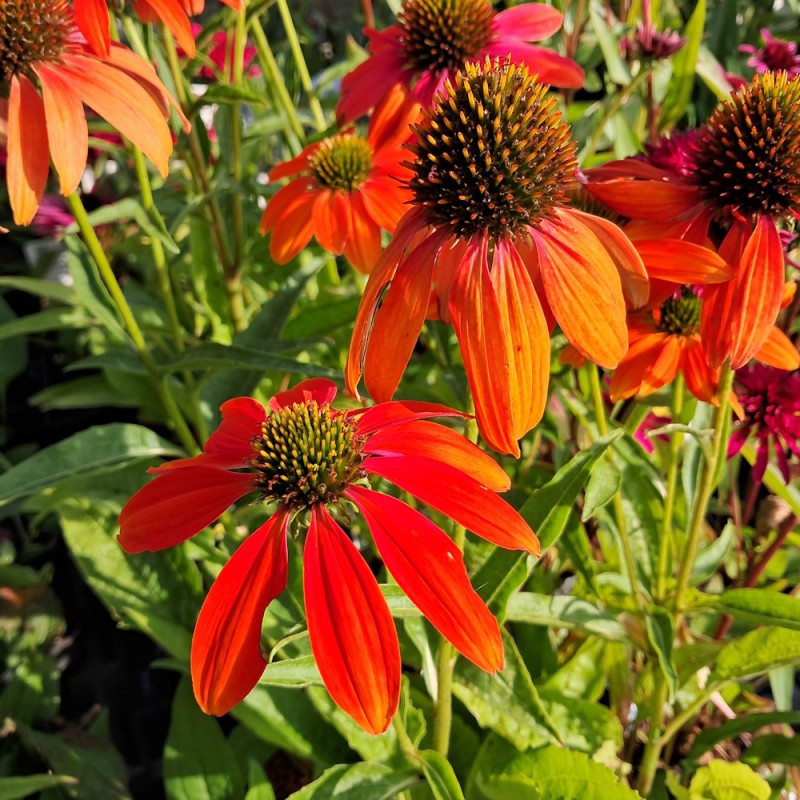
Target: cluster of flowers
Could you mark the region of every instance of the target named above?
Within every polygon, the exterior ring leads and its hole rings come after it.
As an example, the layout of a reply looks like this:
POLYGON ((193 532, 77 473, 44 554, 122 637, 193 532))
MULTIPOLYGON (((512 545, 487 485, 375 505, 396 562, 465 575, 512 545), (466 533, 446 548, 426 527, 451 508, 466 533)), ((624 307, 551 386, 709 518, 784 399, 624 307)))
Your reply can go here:
MULTIPOLYGON (((356 397, 361 376, 377 405, 357 412, 334 409, 334 384, 309 380, 272 398, 268 410, 248 397, 225 403, 222 423, 199 456, 164 464, 122 511, 120 542, 130 553, 173 546, 202 530, 244 495, 275 506, 272 516, 239 547, 214 584, 199 616, 192 649, 192 673, 198 702, 210 713, 223 714, 246 695, 264 670, 260 639, 263 610, 287 585, 287 531, 305 528, 304 592, 310 640, 324 682, 335 701, 369 732, 385 731, 398 704, 401 664, 391 613, 370 570, 346 532, 357 510, 369 528, 385 566, 414 603, 463 655, 488 672, 503 667, 499 625, 470 585, 461 553, 444 532, 412 507, 371 487, 371 479, 385 479, 497 546, 538 553, 538 539, 518 514, 496 495, 510 487, 506 474, 483 451, 430 417, 459 415, 445 406, 392 400, 426 318, 451 323, 460 346, 483 440, 498 452, 519 456, 519 440, 541 420, 547 402, 552 331, 558 326, 570 345, 563 358, 614 369, 609 391, 614 400, 655 392, 681 373, 698 399, 717 404, 721 369, 745 367, 753 358, 781 371, 800 368, 797 348, 776 323, 781 308, 792 302, 780 229, 800 216, 800 79, 786 71, 765 71, 721 104, 701 128, 664 137, 641 155, 579 172, 574 139, 548 87, 580 88, 584 74, 573 61, 533 44, 558 32, 563 17, 550 6, 527 4, 497 13, 487 0, 405 0, 395 26, 368 32, 370 57, 343 80, 337 118, 342 130, 271 170, 270 180, 293 179, 270 199, 260 223, 276 262, 287 263, 314 238, 323 247, 370 276, 355 322, 345 374, 346 389, 356 397), (365 136, 355 125, 370 113, 365 136)), ((0 43, 10 196, 17 224, 29 223, 43 194, 51 157, 64 194, 74 191, 86 161, 85 101, 166 171, 173 141, 166 123, 171 99, 150 65, 110 38, 104 0, 2 0, 0 43)), ((194 49, 187 13, 199 11, 176 0, 137 0, 137 14, 162 19, 189 55, 194 49)), ((733 402, 742 414, 767 411, 742 390, 733 402)), ((798 452, 795 413, 778 446, 798 452)), ((746 374, 754 392, 770 393, 770 383, 746 374)), ((747 436, 743 423, 733 446, 747 436)))

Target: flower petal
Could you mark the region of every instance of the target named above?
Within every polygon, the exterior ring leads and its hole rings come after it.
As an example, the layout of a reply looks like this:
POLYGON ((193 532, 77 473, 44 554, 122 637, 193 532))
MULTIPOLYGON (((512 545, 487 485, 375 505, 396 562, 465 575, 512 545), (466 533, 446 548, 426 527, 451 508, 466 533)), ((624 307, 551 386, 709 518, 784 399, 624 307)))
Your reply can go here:
POLYGON ((538 41, 548 38, 560 30, 563 22, 563 15, 553 7, 542 3, 527 3, 504 10, 496 15, 492 24, 493 32, 500 37, 508 37, 522 40, 527 42, 538 41))
POLYGON ((791 339, 780 329, 773 326, 760 348, 753 357, 760 362, 776 368, 789 371, 800 369, 800 354, 791 339))
POLYGON ((718 404, 717 392, 719 380, 719 370, 712 370, 707 361, 699 338, 689 340, 684 350, 682 364, 682 371, 687 388, 699 400, 708 403, 718 404))
POLYGON ((288 566, 287 539, 288 508, 282 506, 271 518, 254 532, 241 544, 215 580, 201 608, 192 640, 191 671, 195 695, 200 706, 206 713, 220 716, 226 713, 252 690, 262 674, 266 665, 260 646, 262 625, 265 609, 286 587, 288 566))
POLYGON ((611 378, 609 389, 611 400, 616 401, 630 397, 639 393, 647 368, 657 360, 668 336, 664 333, 652 333, 636 339, 631 345, 627 353, 620 362, 611 378))
POLYGON ((470 476, 488 489, 497 492, 507 491, 511 485, 509 477, 494 459, 460 434, 439 424, 422 421, 409 421, 379 431, 370 436, 364 447, 364 452, 372 455, 393 456, 420 456, 444 463, 470 476))
POLYGON ((198 465, 161 474, 134 494, 122 510, 119 518, 120 532, 118 538, 120 545, 129 553, 158 550, 177 545, 202 530, 217 519, 230 505, 254 488, 254 475, 247 473, 235 473, 198 465))
POLYGON ((428 458, 412 456, 389 458, 367 458, 362 465, 366 472, 386 479, 490 542, 508 549, 522 549, 534 555, 538 554, 540 547, 538 539, 519 513, 501 498, 469 476, 450 466, 428 458))
POLYGON ((353 485, 346 493, 364 515, 386 568, 410 599, 438 631, 454 645, 459 652, 483 670, 493 673, 503 668, 503 646, 498 623, 470 583, 462 554, 452 540, 429 519, 396 498, 353 485))
POLYGON ((304 380, 291 389, 277 393, 269 400, 269 406, 272 411, 278 411, 295 404, 306 404, 315 401, 319 406, 330 405, 336 397, 337 391, 336 385, 333 381, 323 378, 313 378, 304 380))
POLYGON ((382 252, 381 231, 379 226, 366 211, 362 197, 362 192, 356 191, 350 195, 349 209, 351 217, 350 228, 351 232, 344 251, 345 256, 355 269, 363 274, 369 274, 376 264, 382 252))
POLYGON ((6 177, 10 204, 12 208, 14 222, 18 225, 27 225, 33 220, 46 187, 50 164, 44 105, 33 84, 23 75, 11 77, 8 105, 7 154, 6 177))
MULTIPOLYGON (((59 71, 45 63, 37 65, 36 72, 41 84, 47 127, 48 140, 52 159, 59 176, 61 194, 68 195, 77 188, 85 169, 88 155, 88 129, 82 101, 59 71)), ((108 13, 106 8, 106 26, 108 23, 108 13)))
POLYGON ((651 362, 645 370, 639 394, 644 396, 654 392, 673 381, 676 377, 681 365, 683 345, 683 337, 677 336, 667 336, 655 360, 651 362))
POLYGON ((667 238, 652 240, 640 240, 633 242, 644 263, 649 278, 684 284, 702 284, 723 283, 734 277, 734 270, 725 260, 711 249, 688 241, 667 238))
POLYGON ((378 404, 364 410, 355 410, 352 414, 358 418, 358 434, 363 436, 409 421, 434 417, 466 417, 464 413, 440 404, 417 401, 392 401, 378 404))
POLYGON ((383 96, 370 117, 367 139, 374 151, 399 149, 412 135, 410 125, 420 117, 420 106, 410 99, 400 83, 395 83, 383 96))
POLYGON ((338 191, 325 190, 318 192, 311 210, 315 238, 323 248, 337 255, 341 255, 350 236, 351 217, 348 198, 338 191))
POLYGON ((104 58, 109 55, 111 40, 110 31, 109 10, 106 0, 75 0, 74 7, 75 23, 93 50, 100 56, 104 58))
POLYGON ((556 87, 578 89, 583 87, 585 78, 582 68, 573 60, 543 47, 533 45, 508 37, 493 42, 483 50, 484 54, 504 60, 509 59, 514 63, 527 65, 532 74, 536 74, 539 81, 556 87))
POLYGON ((194 57, 196 49, 190 21, 185 10, 179 0, 134 0, 134 9, 140 17, 144 19, 137 5, 143 3, 151 8, 156 15, 170 31, 180 46, 186 53, 189 58, 194 57))
POLYGON ((334 701, 370 734, 377 734, 386 730, 399 704, 401 666, 398 639, 390 611, 373 575, 351 541, 321 504, 313 508, 304 553, 304 593, 311 646, 324 683, 334 701))
POLYGON ((606 368, 614 368, 627 351, 626 311, 619 275, 601 240, 576 217, 563 210, 547 221, 540 222, 534 237, 539 257, 539 266, 549 305, 560 327, 571 344, 588 359, 606 368))
POLYGON ((317 195, 317 191, 309 191, 310 181, 299 179, 284 187, 275 195, 267 206, 262 217, 259 230, 263 234, 272 229, 270 244, 270 253, 274 261, 279 264, 285 264, 295 257, 309 242, 313 234, 313 221, 311 211, 317 195))
POLYGON ((702 200, 696 187, 670 182, 666 180, 644 180, 625 178, 618 178, 607 180, 592 180, 593 171, 589 171, 590 182, 585 186, 588 192, 615 212, 631 219, 651 221, 672 221, 693 209, 702 200))

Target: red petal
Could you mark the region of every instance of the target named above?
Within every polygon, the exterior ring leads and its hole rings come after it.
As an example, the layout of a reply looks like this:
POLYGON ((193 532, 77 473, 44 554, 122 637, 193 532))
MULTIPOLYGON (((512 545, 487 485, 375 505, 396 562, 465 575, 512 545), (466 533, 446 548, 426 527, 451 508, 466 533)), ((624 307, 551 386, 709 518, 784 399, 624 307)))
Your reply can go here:
POLYGON ((704 402, 718 404, 717 392, 719 376, 717 370, 712 370, 707 361, 699 337, 689 340, 684 350, 682 368, 682 372, 688 389, 696 398, 704 402))
POLYGON ((275 182, 283 178, 296 175, 308 169, 310 157, 317 151, 323 142, 314 142, 306 147, 296 156, 275 166, 268 174, 270 182, 275 182))
POLYGON ((510 37, 506 37, 491 43, 483 52, 487 55, 505 60, 510 59, 514 63, 525 64, 540 82, 563 88, 580 88, 584 85, 585 76, 581 67, 571 59, 540 46, 532 45, 510 37))
POLYGON ((347 495, 360 510, 368 524, 379 552, 389 572, 412 601, 439 632, 453 644, 459 652, 482 669, 493 673, 503 668, 503 647, 498 622, 470 584, 462 554, 450 538, 429 519, 395 498, 355 486, 347 490, 347 495))
POLYGON ((410 421, 382 430, 370 436, 364 447, 364 452, 373 455, 396 456, 420 456, 444 463, 470 476, 484 486, 496 492, 504 492, 510 488, 510 480, 505 472, 491 457, 460 434, 439 424, 421 421, 410 421))
POLYGON ((667 338, 667 333, 653 333, 641 337, 632 342, 628 351, 615 370, 610 382, 609 391, 611 399, 615 401, 633 396, 639 392, 647 368, 657 360, 667 338))
POLYGON ((380 227, 370 216, 367 212, 362 197, 361 191, 351 193, 349 207, 351 218, 350 228, 351 234, 344 250, 345 257, 361 274, 369 274, 375 266, 382 252, 381 233, 380 227))
POLYGON ((111 40, 110 31, 109 12, 106 0, 75 0, 74 7, 75 23, 93 50, 100 56, 105 58, 109 55, 111 40))
POLYGON ((422 402, 418 401, 393 401, 385 403, 381 403, 362 411, 357 409, 352 415, 358 416, 358 431, 359 435, 365 436, 376 431, 413 420, 435 417, 465 417, 464 413, 440 404, 422 402))
POLYGON ((160 475, 137 492, 123 508, 119 518, 120 532, 118 538, 121 546, 129 553, 160 550, 176 545, 199 532, 217 519, 231 504, 254 488, 254 475, 247 473, 239 473, 199 466, 189 467, 160 475))
POLYGON ((44 106, 33 84, 26 77, 14 75, 11 80, 8 104, 7 159, 6 175, 9 199, 16 225, 28 225, 35 215, 46 186, 50 163, 44 106))
POLYGON ((265 609, 286 587, 288 562, 286 532, 289 510, 282 507, 243 542, 220 572, 202 606, 194 632, 191 654, 191 672, 195 695, 201 708, 208 714, 221 715, 226 713, 249 693, 262 675, 265 665, 260 646, 262 625, 265 609))
MULTIPOLYGON (((42 63, 37 66, 36 72, 41 84, 47 127, 48 138, 52 159, 60 179, 60 190, 63 195, 69 194, 77 188, 86 165, 88 154, 88 131, 83 104, 80 98, 73 90, 60 72, 47 64, 42 63)), ((106 8, 106 25, 108 20, 106 8)))
POLYGON ((418 120, 420 113, 420 106, 410 99, 401 84, 397 83, 388 90, 370 117, 367 139, 374 151, 398 149, 412 136, 410 125, 418 120))
POLYGON ((542 40, 548 38, 560 30, 563 20, 563 15, 553 7, 540 3, 528 3, 501 11, 493 20, 492 27, 495 34, 501 37, 507 36, 529 42, 542 40))
POLYGON ((318 193, 311 210, 314 234, 319 244, 325 249, 337 255, 341 255, 350 236, 351 219, 348 199, 338 191, 324 190, 318 193))
POLYGON ((278 393, 269 400, 269 408, 274 411, 279 411, 289 406, 297 404, 306 404, 315 401, 319 406, 330 405, 336 397, 337 391, 336 385, 328 379, 320 378, 311 378, 303 381, 291 389, 278 393))
POLYGON ((784 263, 782 246, 774 221, 766 215, 759 215, 756 226, 743 251, 733 280, 719 288, 703 305, 701 322, 702 338, 709 362, 712 367, 720 366, 729 355, 732 368, 737 369, 753 357, 770 333, 779 312, 784 283, 784 263))
MULTIPOLYGON (((188 57, 195 57, 195 44, 190 21, 181 3, 176 0, 146 0, 146 4, 151 7, 157 16, 171 32, 188 57)), ((134 0, 134 10, 138 12, 136 0, 134 0)))
POLYGON ((612 210, 631 219, 653 221, 672 221, 693 209, 701 200, 698 190, 694 187, 662 180, 643 180, 623 178, 600 181, 591 181, 592 170, 590 174, 590 181, 585 187, 589 192, 612 210))
POLYGON ((373 575, 353 544, 321 504, 313 508, 304 553, 304 592, 311 646, 324 683, 334 701, 370 734, 377 734, 386 730, 398 706, 399 700, 401 666, 398 639, 390 611, 373 575))
POLYGON ((427 458, 412 456, 387 458, 373 457, 364 461, 363 466, 366 472, 386 479, 490 542, 508 549, 522 549, 534 555, 538 554, 540 547, 538 539, 524 520, 508 503, 467 475, 452 467, 427 458))
POLYGON ((534 237, 540 262, 539 266, 549 305, 567 339, 588 359, 606 368, 614 368, 627 351, 626 311, 619 275, 601 240, 576 217, 562 209, 555 217, 541 223, 534 237))
POLYGON ((635 247, 644 262, 648 274, 651 278, 685 284, 703 284, 720 283, 730 280, 735 274, 731 266, 721 257, 711 249, 691 242, 678 239, 635 240, 635 247))

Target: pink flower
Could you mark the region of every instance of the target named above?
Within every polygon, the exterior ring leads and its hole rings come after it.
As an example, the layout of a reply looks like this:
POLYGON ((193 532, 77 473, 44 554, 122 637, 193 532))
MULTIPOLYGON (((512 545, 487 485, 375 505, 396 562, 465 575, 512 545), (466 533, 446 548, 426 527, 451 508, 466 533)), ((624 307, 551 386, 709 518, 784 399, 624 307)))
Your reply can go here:
POLYGON ((458 70, 468 63, 481 63, 488 57, 523 64, 543 83, 565 88, 581 88, 584 80, 583 70, 572 60, 530 42, 549 38, 561 28, 563 17, 559 11, 545 4, 524 4, 496 13, 488 0, 405 0, 394 25, 382 31, 367 29, 370 57, 343 79, 337 113, 340 126, 369 112, 392 86, 399 83, 423 108, 427 108, 448 80, 452 83, 458 70))
MULTIPOLYGON (((232 55, 234 45, 233 38, 228 35, 227 31, 221 30, 213 34, 204 46, 199 47, 198 55, 202 55, 211 62, 213 67, 204 63, 196 76, 212 81, 217 79, 220 74, 225 75, 231 81, 233 72, 232 55)), ((244 74, 251 77, 261 74, 259 67, 253 63, 256 55, 256 48, 246 44, 243 56, 244 74)), ((192 23, 192 35, 196 40, 199 36, 202 28, 199 24, 192 23)), ((187 54, 179 47, 180 54, 185 55, 187 54)))
POLYGON ((753 45, 744 44, 739 47, 740 52, 752 54, 746 65, 753 67, 759 73, 783 71, 787 72, 790 79, 800 75, 800 57, 797 53, 797 43, 773 38, 768 29, 762 28, 761 33, 764 44, 764 48, 757 48, 753 45))

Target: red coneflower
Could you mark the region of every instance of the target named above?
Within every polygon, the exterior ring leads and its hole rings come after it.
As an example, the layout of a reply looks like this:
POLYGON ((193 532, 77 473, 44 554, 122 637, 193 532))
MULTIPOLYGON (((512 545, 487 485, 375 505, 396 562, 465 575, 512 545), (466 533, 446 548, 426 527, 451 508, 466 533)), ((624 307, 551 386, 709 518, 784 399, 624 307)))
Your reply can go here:
POLYGON ((615 211, 634 220, 667 221, 682 218, 682 236, 688 239, 705 240, 712 220, 724 231, 717 239, 721 255, 736 269, 732 280, 709 289, 701 321, 704 346, 710 365, 719 366, 729 357, 733 368, 741 367, 758 351, 773 327, 780 306, 784 280, 784 258, 776 221, 800 215, 800 80, 782 72, 761 74, 717 108, 684 155, 693 168, 684 172, 637 157, 589 170, 587 190, 615 211))
POLYGON ((564 17, 556 9, 544 4, 522 4, 496 14, 489 0, 405 0, 394 25, 381 32, 367 29, 370 57, 343 79, 337 116, 342 123, 353 120, 367 113, 393 85, 399 84, 424 108, 430 106, 436 95, 466 63, 484 61, 486 57, 505 59, 525 65, 545 83, 565 88, 581 88, 584 80, 583 70, 572 60, 546 49, 528 43, 550 37, 560 29, 564 17))
POLYGON ((406 100, 397 86, 384 99, 371 117, 366 138, 351 129, 307 146, 298 156, 273 168, 268 177, 273 181, 294 175, 298 176, 275 194, 268 203, 261 220, 260 231, 264 235, 271 230, 270 253, 279 265, 288 262, 304 248, 313 236, 322 247, 337 255, 343 254, 362 274, 371 271, 381 253, 381 228, 393 233, 399 220, 405 213, 410 194, 404 184, 412 174, 402 163, 407 154, 402 144, 411 136, 410 124, 419 117, 419 106, 406 100))
POLYGON ((486 61, 484 65, 467 64, 416 128, 412 209, 407 213, 369 281, 357 315, 346 368, 347 388, 354 393, 363 370, 368 390, 377 401, 393 396, 428 312, 454 325, 476 405, 478 425, 486 441, 498 451, 519 454, 518 440, 541 419, 546 401, 550 360, 548 320, 553 318, 581 354, 605 367, 615 367, 627 348, 623 286, 633 295, 633 306, 641 306, 647 298, 647 278, 641 259, 618 227, 605 220, 565 206, 576 176, 575 143, 545 85, 537 83, 525 66, 486 61))
POLYGON ((169 104, 174 102, 150 65, 120 44, 112 43, 107 57, 99 58, 80 40, 72 11, 65 0, 12 0, 3 3, 0 15, 0 96, 7 95, 7 183, 14 220, 18 225, 27 225, 33 219, 46 186, 51 157, 59 177, 61 194, 68 194, 75 190, 85 169, 88 153, 88 133, 84 103, 108 121, 149 157, 162 174, 166 175, 173 142, 168 124, 169 104))
POLYGON ((740 51, 751 55, 746 64, 752 67, 759 73, 785 71, 790 79, 800 75, 800 56, 797 52, 797 43, 773 37, 768 28, 762 28, 760 32, 764 44, 763 48, 757 48, 753 45, 745 44, 739 46, 740 51))
MULTIPOLYGON (((187 0, 132 0, 134 11, 144 23, 162 22, 173 35, 180 46, 188 56, 193 57, 196 51, 193 31, 188 15, 200 14, 204 7, 204 0, 198 3, 187 0)), ((110 22, 107 0, 73 0, 77 25, 94 51, 102 57, 107 57, 111 47, 110 22)), ((240 13, 244 7, 244 0, 221 0, 227 5, 240 13)))
POLYGON ((385 730, 398 705, 401 667, 397 636, 389 609, 367 564, 341 526, 355 508, 363 516, 387 569, 423 614, 467 658, 491 673, 503 667, 503 651, 498 623, 470 585, 462 555, 450 538, 427 518, 398 499, 370 488, 370 478, 384 478, 498 546, 538 553, 539 542, 521 516, 495 494, 509 489, 508 477, 492 459, 454 431, 426 419, 459 414, 443 406, 425 403, 384 403, 365 410, 339 411, 331 407, 337 390, 333 382, 315 378, 272 397, 269 412, 251 398, 237 398, 222 405, 223 420, 199 456, 171 462, 153 470, 158 477, 132 497, 120 515, 120 544, 130 553, 174 546, 205 528, 239 498, 252 493, 262 502, 278 504, 272 516, 241 545, 216 579, 201 610, 192 642, 191 668, 196 698, 206 713, 224 714, 252 689, 266 666, 259 646, 264 609, 287 586, 287 527, 294 517, 308 527, 304 551, 304 593, 310 641, 323 680, 335 702, 371 734, 385 730))

